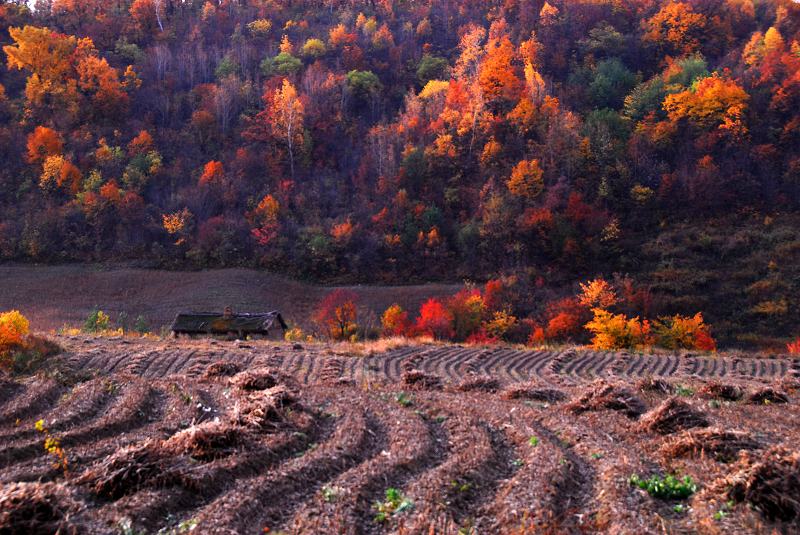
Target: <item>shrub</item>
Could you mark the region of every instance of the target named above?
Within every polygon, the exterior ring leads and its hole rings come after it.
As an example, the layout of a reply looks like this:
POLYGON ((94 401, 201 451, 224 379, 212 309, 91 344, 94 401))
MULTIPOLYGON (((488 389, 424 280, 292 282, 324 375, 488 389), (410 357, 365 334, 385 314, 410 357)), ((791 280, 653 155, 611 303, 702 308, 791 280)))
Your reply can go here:
POLYGON ((508 311, 496 311, 490 321, 485 322, 484 328, 490 338, 501 339, 506 339, 508 335, 517 324, 517 318, 508 311))
POLYGON ((398 304, 393 304, 381 315, 381 321, 384 336, 404 336, 409 332, 411 325, 408 317, 408 313, 398 304))
POLYGON ((575 297, 568 297, 551 303, 547 306, 546 315, 547 323, 543 330, 543 339, 539 343, 543 342, 545 338, 550 341, 559 341, 576 340, 582 337, 583 325, 588 319, 587 314, 587 310, 575 297))
POLYGON ((29 333, 29 321, 16 309, 0 314, 0 352, 11 347, 21 344, 23 340, 29 333))
POLYGON ((482 320, 485 314, 486 310, 483 299, 479 291, 475 289, 463 289, 448 300, 447 305, 447 312, 450 314, 455 338, 458 341, 462 341, 468 338, 480 329, 482 320))
POLYGON ((98 309, 94 309, 89 315, 84 323, 83 331, 89 333, 98 333, 109 329, 110 323, 110 317, 102 311, 98 309))
POLYGON ((650 332, 650 323, 646 320, 641 321, 638 317, 628 318, 622 314, 613 314, 603 309, 593 308, 594 318, 584 326, 593 334, 592 344, 595 349, 631 349, 651 345, 650 332))
POLYGON ((284 332, 284 339, 289 342, 309 342, 313 341, 313 337, 311 335, 307 335, 300 327, 293 327, 284 332))
POLYGON ((437 339, 449 339, 454 337, 454 331, 452 325, 452 315, 444 306, 441 302, 433 298, 431 298, 422 305, 420 309, 420 314, 415 324, 414 330, 418 334, 430 336, 437 339))
POLYGON ((686 317, 679 315, 659 319, 653 326, 657 345, 667 349, 696 349, 706 351, 712 351, 716 350, 716 344, 709 332, 709 327, 705 324, 701 313, 697 313, 692 317, 686 317))

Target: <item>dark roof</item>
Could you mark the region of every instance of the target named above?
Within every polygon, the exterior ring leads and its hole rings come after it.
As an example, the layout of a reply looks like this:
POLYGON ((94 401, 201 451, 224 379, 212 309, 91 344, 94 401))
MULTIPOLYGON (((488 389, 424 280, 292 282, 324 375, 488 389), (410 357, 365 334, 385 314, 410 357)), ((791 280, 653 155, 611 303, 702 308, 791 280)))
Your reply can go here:
POLYGON ((194 312, 177 314, 170 329, 176 333, 192 333, 223 334, 230 332, 259 333, 267 333, 276 322, 280 328, 285 330, 287 326, 282 317, 277 311, 265 313, 238 313, 225 317, 223 313, 194 312))

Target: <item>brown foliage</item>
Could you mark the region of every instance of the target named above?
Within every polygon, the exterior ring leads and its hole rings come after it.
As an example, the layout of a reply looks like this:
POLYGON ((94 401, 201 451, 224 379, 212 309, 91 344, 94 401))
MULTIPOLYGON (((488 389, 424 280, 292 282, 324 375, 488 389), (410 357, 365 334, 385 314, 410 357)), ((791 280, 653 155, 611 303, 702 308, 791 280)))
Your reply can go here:
POLYGON ((753 505, 767 518, 791 521, 800 518, 800 502, 797 491, 800 487, 800 452, 788 450, 780 446, 771 449, 762 457, 755 458, 748 454, 743 455, 732 474, 722 483, 729 488, 728 493, 730 498, 738 502, 747 502, 753 505))
POLYGON ((455 388, 457 391, 462 392, 481 391, 486 392, 496 392, 500 387, 499 381, 495 378, 489 375, 473 374, 468 374, 455 388))
POLYGON ((74 497, 74 493, 61 484, 53 483, 16 482, 0 486, 0 533, 11 535, 40 535, 56 533, 63 534, 71 534, 78 533, 78 529, 70 523, 70 516, 80 508, 74 497))
POLYGON ((739 452, 743 450, 758 449, 761 445, 746 432, 725 430, 720 428, 710 428, 708 429, 695 429, 684 432, 666 443, 661 450, 665 457, 669 458, 686 457, 697 457, 707 455, 712 456, 716 459, 725 462, 735 459, 739 452))
POLYGON ((551 403, 557 402, 565 400, 567 396, 563 391, 549 388, 538 388, 532 385, 522 384, 516 384, 508 387, 501 392, 502 399, 513 400, 518 399, 533 400, 551 403))
POLYGON ((148 440, 144 442, 123 448, 109 456, 102 459, 80 476, 76 482, 87 487, 96 495, 105 498, 115 500, 147 486, 169 484, 180 480, 180 466, 161 447, 160 441, 148 440))
POLYGON ((179 455, 186 454, 196 459, 206 461, 227 455, 236 447, 241 445, 247 438, 246 430, 227 422, 211 421, 190 427, 175 434, 163 443, 164 450, 179 455))
POLYGON ((282 384, 268 389, 252 392, 236 400, 231 420, 236 424, 259 430, 276 429, 284 419, 283 408, 292 404, 296 401, 296 394, 282 384))
POLYGON ((442 385, 441 378, 435 375, 429 374, 417 369, 412 369, 403 372, 401 376, 401 383, 406 387, 413 389, 440 389, 442 385))
POLYGON ((241 390, 264 390, 276 386, 279 382, 279 376, 273 369, 261 367, 243 371, 232 377, 229 381, 230 384, 241 390))
POLYGON ((785 393, 770 387, 765 387, 752 392, 748 397, 748 402, 752 404, 783 403, 789 403, 789 396, 785 393))
POLYGON ((706 384, 698 390, 698 394, 702 397, 714 399, 721 399, 729 401, 735 401, 741 399, 744 394, 741 388, 737 386, 714 381, 706 384))
POLYGON ((607 409, 622 411, 629 417, 636 417, 645 412, 645 403, 626 387, 609 383, 603 380, 599 380, 586 387, 582 395, 568 405, 570 411, 577 413, 607 409))
POLYGON ((231 376, 237 373, 241 370, 241 366, 235 362, 229 361, 220 361, 210 364, 203 373, 203 379, 207 380, 223 376, 231 376))
POLYGON ((708 420, 704 414, 696 410, 689 404, 675 397, 672 397, 664 402, 657 408, 651 411, 643 417, 640 424, 640 429, 666 435, 681 430, 697 427, 705 427, 709 425, 708 420))

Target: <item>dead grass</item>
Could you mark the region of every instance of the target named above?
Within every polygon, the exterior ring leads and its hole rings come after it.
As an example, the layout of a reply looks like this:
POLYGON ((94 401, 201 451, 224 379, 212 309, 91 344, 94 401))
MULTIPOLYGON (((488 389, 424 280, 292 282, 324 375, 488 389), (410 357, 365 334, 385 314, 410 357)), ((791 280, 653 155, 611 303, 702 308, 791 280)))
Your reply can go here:
POLYGON ((563 391, 549 388, 538 388, 529 384, 516 384, 508 387, 501 392, 501 398, 508 400, 515 400, 519 399, 540 401, 549 403, 553 403, 565 400, 567 396, 563 391))
POLYGON ((623 386, 609 383, 603 380, 598 380, 586 387, 581 395, 568 405, 568 409, 575 413, 607 409, 622 411, 629 417, 637 417, 646 411, 646 407, 643 401, 627 388, 623 386))
POLYGON ((180 467, 176 462, 176 458, 167 454, 163 449, 159 441, 150 439, 136 445, 123 448, 110 456, 104 458, 91 467, 80 476, 76 482, 89 488, 95 495, 108 499, 115 500, 137 491, 146 486, 169 484, 180 480, 180 467))
POLYGON ((490 392, 496 392, 500 387, 499 381, 494 377, 489 375, 475 374, 467 374, 463 380, 456 385, 455 390, 461 392, 471 392, 475 391, 490 392))
POLYGON ((720 461, 729 462, 735 459, 740 451, 758 449, 761 445, 747 433, 742 431, 731 431, 718 428, 695 429, 684 432, 666 443, 661 449, 662 454, 669 459, 674 458, 710 456, 720 461))
POLYGON ((249 391, 258 390, 263 390, 274 387, 279 384, 280 380, 279 374, 270 368, 262 367, 248 370, 238 373, 229 379, 229 384, 241 390, 249 391))
POLYGON ((227 422, 213 421, 199 424, 178 432, 163 443, 163 450, 179 455, 186 454, 195 459, 206 461, 222 457, 231 453, 237 446, 241 446, 247 439, 247 431, 239 426, 227 422))
POLYGON ((402 372, 401 381, 404 386, 412 390, 419 389, 431 389, 436 390, 441 389, 442 385, 441 378, 435 375, 429 374, 417 369, 413 369, 402 372))
POLYGON ((393 337, 381 338, 375 340, 370 340, 354 343, 339 343, 334 346, 334 351, 338 354, 344 354, 352 356, 368 356, 385 352, 404 347, 433 343, 433 339, 429 338, 413 338, 398 336, 393 337))
POLYGON ((794 521, 800 518, 800 452, 776 446, 757 458, 750 454, 743 454, 730 476, 721 482, 721 486, 729 487, 728 494, 731 499, 740 502, 748 502, 763 514, 766 518, 787 521, 794 521))
POLYGON ((241 366, 235 362, 229 361, 218 361, 209 365, 204 372, 202 378, 205 380, 213 379, 224 376, 231 376, 241 371, 241 366))
POLYGON ((666 435, 682 430, 698 427, 707 427, 709 423, 705 415, 692 407, 692 406, 676 397, 672 397, 664 402, 658 407, 648 413, 642 418, 640 426, 642 430, 666 435))
POLYGON ((674 391, 674 387, 668 382, 662 379, 649 376, 636 383, 636 389, 642 392, 654 392, 666 394, 672 394, 674 391))
POLYGON ((0 531, 3 535, 76 534, 79 530, 69 522, 71 514, 80 508, 73 492, 67 489, 64 485, 50 482, 44 483, 21 482, 7 484, 0 487, 0 531))
POLYGON ((259 430, 268 430, 277 428, 285 419, 283 409, 295 403, 297 395, 284 385, 278 385, 268 389, 252 392, 239 399, 235 403, 231 420, 236 424, 259 430))
POLYGON ((752 392, 748 397, 748 402, 752 404, 784 403, 789 403, 789 398, 786 393, 775 389, 771 387, 765 387, 752 392))
POLYGON ((742 398, 744 394, 743 390, 739 387, 734 385, 726 384, 716 381, 712 381, 702 386, 698 391, 698 395, 707 399, 720 399, 730 401, 736 401, 742 398))

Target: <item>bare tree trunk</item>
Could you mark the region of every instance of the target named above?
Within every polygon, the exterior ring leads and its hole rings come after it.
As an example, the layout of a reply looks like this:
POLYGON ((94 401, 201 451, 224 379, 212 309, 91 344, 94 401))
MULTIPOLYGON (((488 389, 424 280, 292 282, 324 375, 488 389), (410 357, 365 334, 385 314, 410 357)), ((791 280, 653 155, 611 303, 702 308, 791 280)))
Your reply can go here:
POLYGON ((164 28, 161 19, 160 14, 160 10, 163 3, 163 0, 154 0, 155 13, 160 30, 163 34, 164 28))

